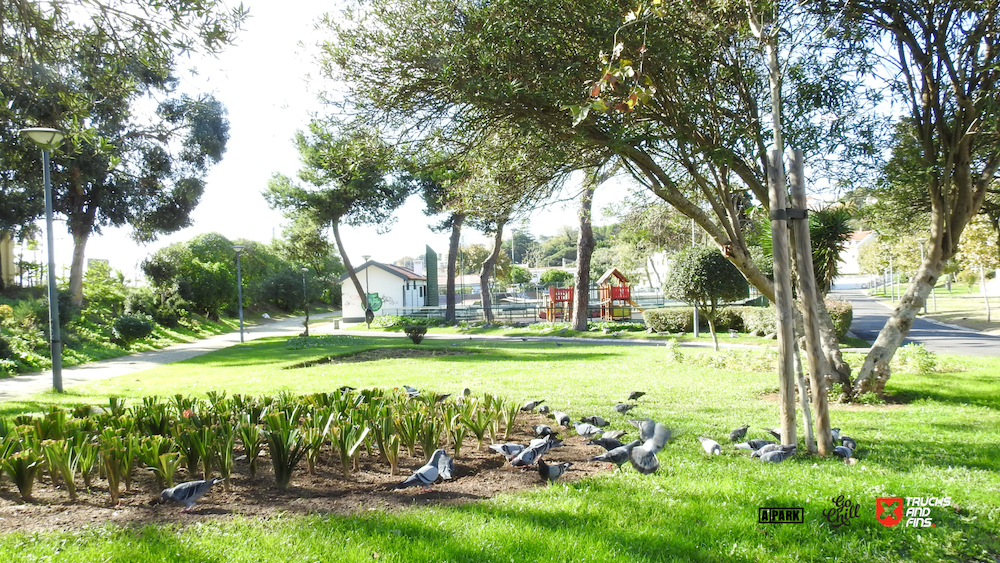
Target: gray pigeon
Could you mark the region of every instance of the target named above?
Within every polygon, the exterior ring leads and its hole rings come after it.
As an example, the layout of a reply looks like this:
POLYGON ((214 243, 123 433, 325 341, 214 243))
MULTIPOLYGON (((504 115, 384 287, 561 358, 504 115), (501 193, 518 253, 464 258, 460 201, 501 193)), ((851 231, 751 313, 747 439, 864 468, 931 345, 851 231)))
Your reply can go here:
POLYGON ((553 482, 566 472, 568 468, 573 465, 571 462, 566 462, 553 465, 548 465, 542 459, 538 459, 537 464, 539 474, 543 480, 548 481, 549 483, 553 482))
POLYGON ((500 453, 506 457, 509 462, 512 459, 525 449, 525 446, 514 443, 504 443, 502 444, 491 444, 489 447, 490 450, 500 453))
POLYGON ((627 400, 636 400, 645 395, 647 393, 640 391, 632 391, 628 396, 627 400))
POLYGON ((589 458, 590 461, 599 461, 613 463, 620 469, 621 465, 628 461, 630 456, 631 451, 642 443, 639 439, 634 441, 607 451, 605 453, 589 458))
POLYGON ((609 426, 609 422, 601 417, 596 415, 591 415, 593 416, 581 417, 580 422, 592 424, 596 426, 601 428, 609 426))
POLYGON ((775 444, 775 442, 757 438, 750 440, 746 442, 734 444, 737 449, 746 449, 755 451, 767 445, 775 444))
POLYGON ((622 444, 618 439, 612 438, 608 438, 600 437, 602 438, 597 438, 587 441, 585 445, 595 445, 603 447, 607 451, 608 451, 621 446, 622 444))
POLYGON ((161 494, 161 503, 170 500, 186 505, 181 512, 185 513, 189 512, 196 502, 216 483, 223 481, 221 478, 214 478, 209 480, 201 480, 186 482, 178 485, 174 487, 163 490, 161 494))
POLYGON ((668 440, 670 439, 671 431, 660 423, 656 423, 653 436, 641 445, 633 448, 630 453, 630 460, 634 468, 641 473, 646 474, 654 473, 659 467, 659 463, 656 454, 662 450, 668 440))
POLYGON ((636 405, 627 403, 618 403, 613 407, 615 411, 624 414, 630 410, 636 407, 636 405))
POLYGON ((853 450, 846 446, 841 445, 835 447, 833 453, 836 456, 846 460, 851 458, 853 454, 853 450))
POLYGON ((746 436, 747 431, 749 427, 748 425, 744 425, 732 431, 729 436, 730 441, 734 442, 738 442, 746 436))
POLYGON ((551 410, 549 406, 547 405, 542 405, 538 407, 538 412, 541 414, 548 414, 551 410))
POLYGON ((626 431, 622 430, 609 430, 603 432, 602 437, 605 438, 619 439, 627 433, 626 431))
POLYGON ((417 486, 421 487, 426 491, 431 491, 430 487, 437 479, 440 473, 441 456, 445 455, 445 449, 438 449, 433 452, 430 460, 423 466, 419 468, 409 477, 394 487, 395 489, 399 489, 417 486))
POLYGON ((656 422, 648 418, 637 420, 630 420, 629 422, 638 428, 640 432, 639 439, 643 441, 650 439, 653 435, 655 430, 656 422))
POLYGON ((710 438, 704 437, 698 437, 697 439, 700 441, 703 448, 706 453, 710 454, 721 455, 721 445, 716 441, 710 438))
POLYGON ((442 453, 439 458, 438 463, 438 467, 439 475, 442 480, 451 480, 453 476, 454 466, 454 459, 449 456, 442 449, 442 453))
POLYGON ((561 441, 550 436, 545 436, 547 437, 534 439, 530 441, 529 445, 510 460, 511 466, 518 467, 533 466, 541 456, 548 452, 551 448, 563 446, 561 441))
POLYGON ((795 446, 791 446, 789 450, 779 450, 766 453, 760 456, 760 460, 763 462, 778 463, 797 454, 795 446))
POLYGON ((537 425, 532 427, 533 431, 535 432, 536 436, 542 437, 551 435, 552 436, 557 437, 556 433, 550 426, 546 425, 537 425))
POLYGON ((857 449, 857 444, 854 439, 847 436, 840 436, 840 444, 849 448, 853 451, 857 449))
POLYGON ((529 401, 519 408, 522 411, 528 412, 532 411, 542 403, 544 402, 544 398, 543 400, 529 401))
POLYGON ((840 428, 832 428, 831 431, 832 441, 835 443, 839 443, 840 439, 840 428))
POLYGON ((768 428, 763 429, 767 432, 777 440, 781 442, 782 438, 781 434, 779 430, 768 428))
POLYGON ((408 397, 413 398, 417 397, 420 393, 419 389, 406 385, 402 385, 408 397))
POLYGON ((792 445, 771 444, 767 444, 752 452, 751 457, 760 457, 768 453, 776 451, 783 451, 788 452, 796 449, 796 446, 792 445))
POLYGON ((589 439, 595 436, 602 434, 601 429, 591 424, 582 422, 575 425, 574 427, 578 435, 583 437, 589 439))
POLYGON ((561 411, 553 411, 553 415, 557 424, 568 428, 571 424, 571 419, 568 414, 561 411))

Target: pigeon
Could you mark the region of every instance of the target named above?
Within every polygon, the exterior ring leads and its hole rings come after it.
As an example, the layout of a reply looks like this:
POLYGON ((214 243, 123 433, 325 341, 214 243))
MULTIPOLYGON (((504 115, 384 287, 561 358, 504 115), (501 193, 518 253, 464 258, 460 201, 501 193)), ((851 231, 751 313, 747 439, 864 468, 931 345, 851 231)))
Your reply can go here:
POLYGON ((500 453, 506 457, 509 462, 512 459, 525 449, 525 446, 514 443, 504 443, 502 444, 491 444, 489 447, 490 450, 500 453))
POLYGON ((710 454, 721 455, 721 445, 716 441, 710 438, 704 437, 698 437, 698 439, 701 443, 702 447, 706 453, 710 454))
POLYGON ((408 397, 413 398, 419 395, 420 391, 417 389, 407 385, 404 385, 403 387, 408 397))
POLYGON ((558 437, 556 433, 550 426, 546 425, 538 425, 534 426, 531 426, 536 435, 540 437, 549 436, 558 437))
POLYGON ((602 436, 604 438, 618 439, 625 435, 627 432, 623 430, 608 430, 603 433, 602 436))
POLYGON ((779 430, 769 428, 765 428, 764 430, 774 437, 776 440, 781 441, 782 438, 781 434, 779 430))
POLYGON ((337 389, 343 394, 346 394, 350 391, 356 390, 356 388, 351 386, 345 385, 337 389))
POLYGON ((636 407, 636 405, 627 403, 618 403, 613 407, 615 411, 624 414, 630 410, 636 407))
POLYGON ((568 468, 573 465, 571 462, 566 462, 553 465, 548 465, 542 459, 538 459, 537 463, 539 475, 540 475, 542 479, 551 483, 563 475, 568 468))
POLYGON ((846 461, 852 457, 853 451, 852 449, 846 446, 841 445, 835 447, 833 451, 834 455, 843 459, 846 461))
POLYGON ((670 439, 671 431, 660 423, 656 423, 653 436, 640 445, 633 448, 630 453, 630 460, 634 468, 641 473, 646 474, 654 473, 659 467, 659 462, 656 456, 657 453, 662 450, 668 440, 670 439))
POLYGON ((734 442, 738 442, 745 437, 749 426, 745 425, 732 431, 729 436, 730 441, 734 442))
POLYGON ((542 406, 538 407, 538 411, 539 413, 544 415, 549 413, 551 409, 548 405, 540 405, 542 406))
POLYGON ((163 490, 161 494, 161 503, 170 500, 186 505, 181 512, 185 513, 189 512, 196 502, 214 485, 224 480, 220 478, 214 478, 209 480, 201 480, 185 482, 174 487, 163 490))
POLYGON ((837 444, 840 440, 840 428, 832 428, 831 431, 832 441, 837 444))
POLYGON ((439 475, 442 480, 451 480, 453 476, 454 466, 454 459, 442 452, 442 454, 439 458, 437 468, 438 466, 439 475))
POLYGON ((776 451, 781 451, 788 452, 796 449, 796 446, 792 445, 768 444, 752 452, 751 457, 760 457, 768 453, 776 451))
POLYGON ((590 461, 602 461, 612 463, 616 465, 620 469, 621 465, 628 461, 630 456, 631 451, 642 443, 639 439, 627 444, 611 449, 600 455, 589 458, 590 461))
POLYGON ((467 387, 463 389, 461 393, 462 397, 469 397, 473 394, 470 388, 467 387))
POLYGON ((628 396, 627 400, 636 400, 645 395, 647 393, 640 391, 632 391, 628 396))
POLYGON ((431 491, 430 487, 437 479, 440 474, 441 457, 445 455, 445 449, 438 449, 433 452, 430 460, 423 466, 414 471, 412 475, 394 487, 395 489, 399 489, 417 486, 422 487, 424 491, 431 491))
POLYGON ((591 424, 582 422, 575 425, 574 427, 578 435, 583 437, 589 439, 595 436, 602 434, 601 429, 591 424))
POLYGON ((585 445, 595 445, 603 447, 607 451, 608 451, 621 446, 622 444, 620 441, 614 438, 608 438, 600 437, 602 438, 597 438, 587 441, 585 445))
POLYGON ((544 439, 535 439, 530 442, 529 446, 517 454, 510 462, 512 466, 517 467, 531 466, 535 464, 538 459, 552 448, 562 446, 562 442, 547 435, 544 439))
POLYGON ((610 423, 606 420, 599 416, 594 415, 592 416, 582 417, 579 422, 589 423, 601 428, 609 426, 610 423))
POLYGON ((556 422, 560 425, 568 428, 571 423, 571 419, 568 414, 561 411, 553 411, 553 415, 556 422))
POLYGON ((847 436, 840 436, 840 444, 849 448, 853 451, 857 449, 857 444, 855 440, 847 436))
POLYGON ((532 411, 542 403, 544 402, 544 398, 543 400, 533 401, 529 401, 519 408, 522 411, 528 412, 532 411))
POLYGON ((639 439, 643 441, 650 439, 654 433, 656 423, 651 419, 645 418, 640 420, 630 420, 629 422, 638 428, 640 432, 639 439))
POLYGON ((746 442, 734 444, 737 449, 746 449, 755 451, 767 445, 775 444, 775 442, 757 438, 750 440, 746 442))
POLYGON ((778 463, 796 454, 796 450, 795 446, 790 446, 790 449, 786 450, 779 450, 766 453, 760 456, 760 460, 763 462, 778 463))

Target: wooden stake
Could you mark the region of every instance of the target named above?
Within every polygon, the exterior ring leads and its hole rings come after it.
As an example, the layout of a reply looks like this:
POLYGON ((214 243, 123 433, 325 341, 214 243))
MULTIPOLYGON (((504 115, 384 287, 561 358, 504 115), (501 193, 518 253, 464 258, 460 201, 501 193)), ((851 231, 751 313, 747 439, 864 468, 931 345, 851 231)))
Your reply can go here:
POLYGON ((794 319, 792 315, 792 297, 790 253, 786 211, 787 203, 787 195, 784 180, 782 154, 775 149, 769 152, 768 181, 772 238, 772 253, 774 262, 775 300, 777 323, 777 337, 780 414, 782 443, 786 445, 797 445, 793 347, 794 345, 794 319))

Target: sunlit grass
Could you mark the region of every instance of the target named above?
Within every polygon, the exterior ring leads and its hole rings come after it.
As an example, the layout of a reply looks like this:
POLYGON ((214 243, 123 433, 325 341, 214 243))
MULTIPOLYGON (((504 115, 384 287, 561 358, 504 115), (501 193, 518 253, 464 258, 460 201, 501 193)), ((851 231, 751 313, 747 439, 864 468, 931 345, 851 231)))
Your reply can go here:
MULTIPOLYGON (((523 342, 512 343, 427 341, 416 347, 399 338, 364 337, 346 346, 289 350, 283 338, 256 341, 169 366, 76 388, 60 402, 104 403, 109 395, 137 398, 147 395, 202 394, 210 390, 249 393, 330 391, 345 384, 361 388, 410 386, 454 393, 467 386, 477 393, 493 393, 518 400, 539 399, 576 417, 597 413, 623 429, 628 418, 648 416, 675 428, 675 437, 659 455, 663 467, 654 476, 641 476, 626 466, 623 471, 466 505, 411 509, 395 513, 367 512, 353 516, 321 515, 201 522, 187 526, 98 527, 62 533, 0 535, 0 550, 13 560, 90 561, 467 561, 471 562, 548 561, 993 561, 1000 553, 1000 475, 1000 366, 995 359, 946 358, 938 364, 949 370, 928 375, 895 374, 886 389, 905 404, 872 407, 832 405, 831 422, 860 443, 856 466, 805 455, 778 465, 759 464, 726 445, 729 429, 751 424, 751 436, 763 436, 762 427, 777 426, 777 404, 767 394, 776 387, 775 375, 751 353, 729 352, 744 369, 708 367, 697 357, 714 353, 686 348, 678 357, 662 347, 625 347, 523 342), (886 528, 874 519, 877 496, 950 496, 958 508, 932 510, 935 528, 886 528), (365 349, 390 349, 396 346, 457 353, 445 356, 289 367, 365 349), (758 525, 757 508, 765 506, 803 507, 806 523, 798 525, 758 525), (832 528, 823 514, 839 494, 859 504, 861 514, 844 527, 832 528), (610 408, 634 389, 648 392, 627 417, 610 408), (725 443, 722 456, 706 457, 695 438, 703 434, 725 443)), ((56 396, 44 395, 21 407, 44 405, 56 396)))

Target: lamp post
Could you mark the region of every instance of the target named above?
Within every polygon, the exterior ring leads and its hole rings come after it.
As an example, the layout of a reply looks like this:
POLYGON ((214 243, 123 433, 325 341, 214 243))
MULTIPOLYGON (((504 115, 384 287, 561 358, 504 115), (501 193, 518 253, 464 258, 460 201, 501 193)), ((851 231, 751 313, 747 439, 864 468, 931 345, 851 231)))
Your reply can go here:
POLYGON ((242 290, 241 267, 240 254, 245 249, 245 245, 233 245, 231 248, 235 251, 236 255, 237 269, 237 280, 238 290, 239 312, 240 336, 240 342, 244 343, 244 323, 242 297, 242 290))
POLYGON ((365 296, 365 317, 368 328, 370 329, 370 325, 374 318, 374 313, 371 308, 370 299, 370 288, 368 274, 368 268, 367 263, 371 256, 369 255, 362 255, 362 257, 365 262, 366 281, 365 296))
POLYGON ((50 347, 52 370, 53 386, 56 392, 63 392, 61 369, 61 350, 62 346, 60 331, 58 305, 58 294, 55 273, 54 241, 53 226, 53 203, 50 173, 50 153, 61 144, 64 138, 63 132, 49 128, 26 128, 20 130, 20 134, 26 137, 42 149, 43 159, 43 173, 44 195, 47 235, 48 269, 48 286, 50 337, 50 347))
POLYGON ((305 323, 304 321, 305 330, 304 334, 307 338, 309 335, 309 311, 307 290, 307 286, 306 282, 307 280, 306 275, 308 271, 308 267, 302 267, 301 270, 302 274, 303 286, 303 297, 305 312, 305 323))

